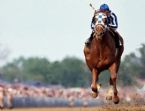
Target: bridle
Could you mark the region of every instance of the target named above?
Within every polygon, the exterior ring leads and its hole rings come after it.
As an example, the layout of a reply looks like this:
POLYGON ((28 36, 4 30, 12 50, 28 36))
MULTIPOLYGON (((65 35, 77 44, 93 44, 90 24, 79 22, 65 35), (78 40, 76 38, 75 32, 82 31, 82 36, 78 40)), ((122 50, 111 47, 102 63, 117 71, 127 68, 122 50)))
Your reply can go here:
POLYGON ((93 33, 99 37, 97 38, 101 38, 105 33, 107 29, 107 24, 104 24, 106 23, 102 20, 106 19, 107 19, 107 18, 106 14, 102 13, 103 12, 99 12, 95 14, 95 18, 96 22, 95 21, 94 32, 96 33, 93 33), (100 28, 102 31, 100 34, 97 30, 97 28, 100 28))
POLYGON ((98 37, 102 37, 105 33, 107 29, 107 28, 100 24, 96 26, 97 27, 97 26, 101 28, 102 28, 103 31, 101 33, 97 33, 99 32, 96 30, 96 28, 94 29, 95 35, 100 36, 98 37))

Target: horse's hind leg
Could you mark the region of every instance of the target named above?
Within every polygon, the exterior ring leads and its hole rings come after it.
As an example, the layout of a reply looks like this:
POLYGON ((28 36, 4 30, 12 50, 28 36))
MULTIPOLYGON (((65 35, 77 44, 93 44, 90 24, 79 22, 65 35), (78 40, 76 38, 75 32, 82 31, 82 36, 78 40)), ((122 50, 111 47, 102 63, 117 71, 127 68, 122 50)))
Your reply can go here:
POLYGON ((113 83, 111 77, 110 79, 110 85, 111 85, 107 92, 106 99, 107 100, 112 100, 113 92, 113 83))
POLYGON ((115 62, 114 65, 113 63, 109 69, 111 76, 110 81, 110 85, 114 86, 113 87, 114 96, 113 99, 114 103, 117 104, 119 103, 119 98, 117 94, 118 93, 116 85, 117 74, 118 66, 115 62))

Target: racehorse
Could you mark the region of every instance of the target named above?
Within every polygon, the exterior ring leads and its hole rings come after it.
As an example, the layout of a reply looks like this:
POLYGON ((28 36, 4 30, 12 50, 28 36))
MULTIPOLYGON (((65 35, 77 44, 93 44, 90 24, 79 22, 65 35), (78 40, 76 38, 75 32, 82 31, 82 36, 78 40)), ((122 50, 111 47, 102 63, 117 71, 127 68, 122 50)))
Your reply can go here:
POLYGON ((122 45, 120 47, 116 48, 115 41, 115 37, 113 33, 107 26, 107 13, 99 11, 95 13, 95 24, 93 38, 90 45, 84 47, 84 52, 86 63, 92 74, 92 84, 91 82, 92 95, 93 97, 97 97, 98 95, 98 88, 99 84, 97 83, 98 79, 100 73, 105 70, 108 69, 110 73, 110 84, 112 88, 114 95, 110 95, 110 97, 107 97, 114 100, 112 101, 116 104, 120 103, 119 102, 119 98, 117 94, 118 93, 116 85, 117 75, 118 70, 120 65, 121 57, 124 50, 124 46, 123 39, 120 35, 119 40, 120 41, 122 45))

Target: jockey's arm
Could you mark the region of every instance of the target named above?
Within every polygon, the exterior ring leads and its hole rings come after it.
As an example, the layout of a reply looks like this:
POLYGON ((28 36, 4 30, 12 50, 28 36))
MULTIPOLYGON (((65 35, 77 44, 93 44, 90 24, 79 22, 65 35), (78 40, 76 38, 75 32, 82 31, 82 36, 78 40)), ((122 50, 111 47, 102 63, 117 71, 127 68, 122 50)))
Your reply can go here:
POLYGON ((95 23, 95 16, 93 16, 91 24, 91 29, 94 29, 95 23))
POLYGON ((91 23, 91 28, 93 31, 95 24, 96 21, 95 20, 95 14, 96 14, 98 10, 95 10, 94 13, 91 23))
POLYGON ((118 28, 118 24, 117 17, 114 13, 111 13, 110 18, 111 20, 109 24, 107 25, 110 27, 114 29, 117 29, 118 28))

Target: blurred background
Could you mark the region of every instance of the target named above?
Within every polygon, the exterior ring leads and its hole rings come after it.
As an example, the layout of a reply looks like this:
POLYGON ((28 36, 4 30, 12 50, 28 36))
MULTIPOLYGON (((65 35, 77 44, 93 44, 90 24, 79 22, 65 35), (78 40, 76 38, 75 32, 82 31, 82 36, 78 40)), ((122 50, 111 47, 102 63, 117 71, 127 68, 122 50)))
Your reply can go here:
POLYGON ((102 3, 107 3, 112 11, 118 16, 119 27, 118 32, 123 36, 125 44, 125 50, 123 54, 121 66, 118 75, 118 83, 119 95, 123 103, 127 102, 135 104, 138 103, 144 103, 145 89, 145 35, 144 31, 145 21, 145 15, 144 10, 145 4, 144 0, 137 1, 127 0, 115 1, 117 0, 44 0, 0 0, 0 92, 0 98, 4 99, 4 103, 0 102, 0 106, 7 105, 11 107, 13 105, 14 107, 33 106, 89 106, 106 104, 105 97, 105 92, 109 85, 109 74, 107 70, 100 75, 99 81, 102 85, 98 99, 93 99, 90 95, 90 88, 91 74, 85 63, 83 52, 84 43, 91 33, 91 29, 90 26, 94 11, 88 6, 91 2, 97 10, 102 3))

